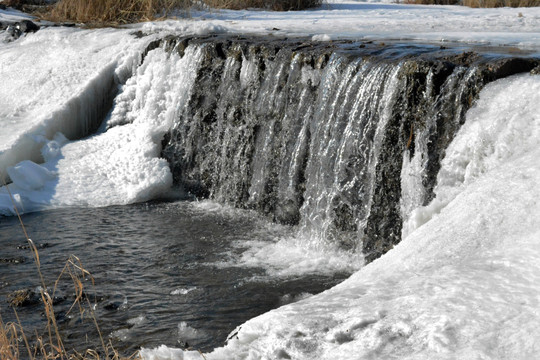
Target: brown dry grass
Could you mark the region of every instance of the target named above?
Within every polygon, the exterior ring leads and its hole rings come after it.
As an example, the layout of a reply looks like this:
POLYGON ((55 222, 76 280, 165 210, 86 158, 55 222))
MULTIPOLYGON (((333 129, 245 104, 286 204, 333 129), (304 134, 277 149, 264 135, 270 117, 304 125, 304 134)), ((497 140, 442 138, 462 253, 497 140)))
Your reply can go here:
POLYGON ((61 0, 49 11, 41 16, 53 21, 71 21, 95 24, 120 24, 152 20, 165 16, 173 9, 183 9, 188 8, 190 4, 190 0, 61 0))
POLYGON ((268 9, 276 11, 281 11, 300 10, 319 6, 322 4, 322 0, 204 0, 205 4, 213 8, 233 9, 236 10, 250 8, 259 8, 268 9))
POLYGON ((463 5, 474 8, 486 8, 507 7, 535 7, 540 6, 540 0, 463 0, 463 5))
POLYGON ((426 5, 456 5, 460 4, 461 0, 406 0, 403 2, 407 4, 426 5))
MULTIPOLYGON (((323 0, 204 0, 200 1, 186 0, 61 0, 49 10, 39 15, 47 20, 79 22, 94 25, 101 25, 120 24, 152 20, 165 16, 173 10, 188 10, 193 4, 203 4, 212 8, 227 9, 261 8, 279 11, 299 10, 319 6, 323 0)), ((29 0, 8 0, 12 1, 31 1, 29 0)))
POLYGON ((473 8, 486 8, 509 7, 535 7, 540 6, 540 0, 405 0, 405 3, 410 4, 435 5, 462 5, 473 8))

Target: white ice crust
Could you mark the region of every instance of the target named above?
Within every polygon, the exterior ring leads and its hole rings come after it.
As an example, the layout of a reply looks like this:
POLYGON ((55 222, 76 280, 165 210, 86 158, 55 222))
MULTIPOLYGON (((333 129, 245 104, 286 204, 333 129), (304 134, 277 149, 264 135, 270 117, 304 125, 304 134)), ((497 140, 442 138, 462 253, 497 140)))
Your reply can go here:
POLYGON ((526 8, 475 9, 459 6, 445 6, 397 4, 393 1, 381 2, 341 0, 327 0, 321 8, 295 12, 250 11, 217 10, 201 12, 192 12, 192 19, 148 23, 143 26, 144 31, 187 33, 197 34, 206 33, 226 33, 268 35, 276 37, 306 36, 315 41, 328 41, 340 39, 367 40, 381 40, 457 42, 540 50, 540 7, 526 8))

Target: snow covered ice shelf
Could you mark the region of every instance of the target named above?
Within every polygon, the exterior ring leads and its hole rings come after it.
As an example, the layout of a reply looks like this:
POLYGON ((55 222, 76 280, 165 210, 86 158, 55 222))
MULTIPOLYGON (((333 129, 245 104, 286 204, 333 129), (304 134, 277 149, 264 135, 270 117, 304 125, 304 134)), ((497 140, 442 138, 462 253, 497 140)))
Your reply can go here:
POLYGON ((148 23, 143 26, 145 31, 202 33, 215 32, 224 33, 269 35, 277 37, 309 36, 316 41, 326 41, 339 39, 368 40, 426 41, 459 42, 475 44, 502 46, 515 46, 540 51, 540 7, 530 8, 519 8, 475 9, 459 6, 407 5, 391 0, 378 2, 372 1, 327 0, 321 8, 295 12, 281 12, 241 10, 237 11, 225 10, 206 12, 192 12, 193 19, 202 20, 197 22, 180 20, 148 23))
MULTIPOLYGON (((188 96, 194 81, 194 74, 186 67, 197 63, 197 50, 190 48, 181 60, 178 54, 168 55, 160 48, 148 53, 145 64, 137 68, 136 74, 128 80, 122 88, 122 93, 115 99, 114 108, 107 121, 95 136, 71 142, 60 131, 50 140, 44 136, 33 135, 33 139, 38 139, 42 146, 41 154, 45 162, 41 166, 28 159, 6 169, 13 183, 9 187, 20 210, 26 212, 49 208, 71 206, 105 206, 115 204, 126 204, 154 199, 169 189, 172 184, 172 177, 167 161, 160 158, 161 140, 173 121, 176 109, 181 107, 183 99, 188 96)), ((8 190, 3 187, 0 191, 0 214, 11 214, 13 208, 8 190)))
POLYGON ((3 81, 0 90, 0 177, 5 176, 6 168, 24 160, 43 162, 39 152, 45 139, 51 139, 58 131, 71 139, 77 139, 90 134, 95 130, 106 113, 116 91, 117 84, 124 82, 139 58, 142 50, 149 39, 142 40, 128 34, 133 31, 106 29, 90 31, 70 28, 45 28, 36 33, 22 38, 14 42, 0 44, 0 77, 3 81))
MULTIPOLYGON (((205 355, 208 359, 383 359, 532 359, 540 353, 540 247, 540 200, 540 76, 521 75, 492 83, 483 90, 477 105, 467 114, 467 121, 448 150, 438 179, 437 196, 433 203, 417 210, 410 220, 408 236, 389 253, 360 270, 343 283, 323 293, 264 314, 243 324, 225 346, 205 355)), ((142 352, 145 359, 199 359, 200 354, 163 347, 142 352)))

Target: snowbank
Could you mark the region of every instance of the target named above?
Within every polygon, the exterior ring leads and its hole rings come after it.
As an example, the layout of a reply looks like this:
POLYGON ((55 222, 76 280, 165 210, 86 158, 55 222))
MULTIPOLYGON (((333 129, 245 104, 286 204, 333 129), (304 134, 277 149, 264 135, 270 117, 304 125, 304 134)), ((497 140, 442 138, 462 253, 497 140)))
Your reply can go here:
MULTIPOLYGON (((44 160, 42 166, 27 160, 7 169, 13 183, 9 187, 20 210, 26 212, 49 208, 72 206, 103 206, 139 202, 157 198, 172 186, 172 176, 167 161, 160 158, 161 140, 172 124, 177 111, 189 95, 196 75, 188 69, 190 64, 196 64, 196 60, 201 58, 197 51, 190 48, 182 58, 177 54, 170 55, 161 49, 156 49, 148 54, 146 61, 126 83, 115 100, 113 110, 100 131, 95 136, 71 142, 59 131, 51 141, 41 135, 39 139, 43 146, 41 153, 44 160)), ((5 187, 0 192, 0 214, 10 215, 13 211, 12 200, 5 187)))
POLYGON ((212 32, 217 33, 252 34, 267 35, 278 37, 307 36, 316 41, 328 41, 336 39, 418 41, 453 42, 510 47, 540 51, 540 7, 532 8, 517 8, 475 9, 459 6, 436 6, 412 5, 378 2, 349 1, 329 1, 320 8, 296 12, 244 11, 218 10, 210 12, 193 12, 190 20, 173 20, 144 24, 143 29, 150 32, 177 32, 197 34, 212 32))
POLYGON ((127 76, 139 59, 141 51, 149 39, 138 39, 130 34, 130 30, 103 29, 90 31, 68 28, 45 28, 34 34, 30 34, 14 42, 0 45, 0 76, 2 83, 0 90, 0 125, 3 130, 0 134, 0 177, 5 177, 6 168, 22 160, 43 161, 39 151, 43 145, 43 138, 51 140, 57 132, 61 132, 70 139, 77 139, 92 133, 106 114, 117 88, 117 84, 125 81, 127 76))

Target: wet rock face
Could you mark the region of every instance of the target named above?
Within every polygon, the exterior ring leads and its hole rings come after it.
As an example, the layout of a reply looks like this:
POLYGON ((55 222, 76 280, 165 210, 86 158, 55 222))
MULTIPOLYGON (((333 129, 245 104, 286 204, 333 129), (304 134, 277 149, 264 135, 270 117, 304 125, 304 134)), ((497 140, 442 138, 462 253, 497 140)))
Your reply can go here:
POLYGON ((174 126, 163 142, 163 156, 169 161, 176 182, 197 197, 206 197, 238 207, 257 210, 277 222, 293 225, 352 251, 364 251, 367 261, 375 260, 400 241, 402 221, 414 207, 425 205, 432 200, 437 174, 446 149, 465 119, 465 115, 486 83, 512 74, 530 71, 538 66, 538 61, 530 58, 488 57, 472 52, 461 53, 450 49, 413 52, 374 44, 334 43, 330 46, 306 42, 219 38, 179 39, 169 37, 159 45, 182 56, 190 46, 201 50, 193 69, 196 73, 196 81, 187 101, 178 111, 174 126), (405 164, 420 158, 416 173, 423 197, 409 201, 402 177, 405 164))
POLYGON ((12 40, 15 40, 27 33, 36 32, 41 28, 38 25, 29 20, 22 20, 22 21, 9 24, 5 23, 5 24, 0 23, 0 29, 5 29, 7 33, 11 36, 12 40))

